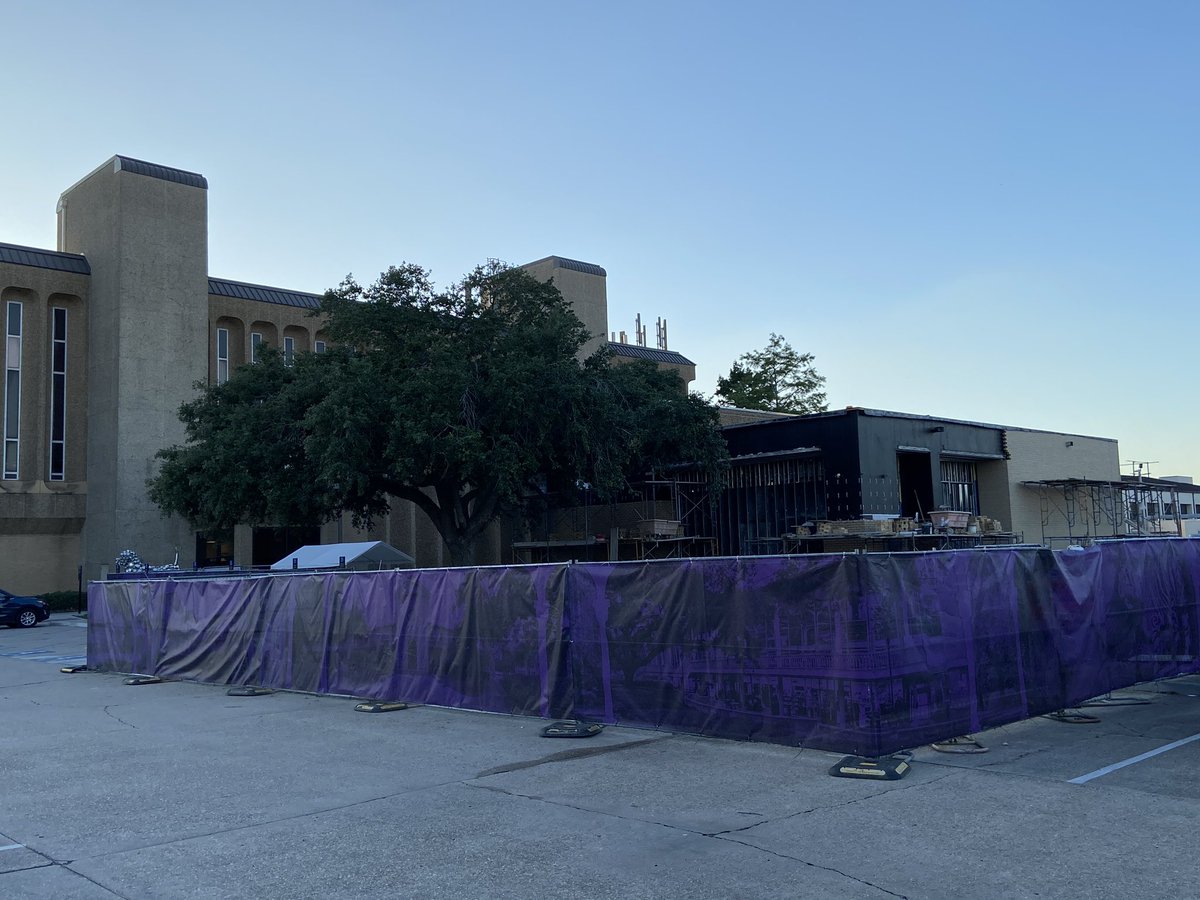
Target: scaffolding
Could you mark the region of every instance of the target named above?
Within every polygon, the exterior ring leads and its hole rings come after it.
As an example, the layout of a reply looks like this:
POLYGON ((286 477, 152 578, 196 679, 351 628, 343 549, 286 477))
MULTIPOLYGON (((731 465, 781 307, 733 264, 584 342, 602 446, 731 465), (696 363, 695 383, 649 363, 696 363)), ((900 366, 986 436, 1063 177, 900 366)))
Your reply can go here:
POLYGON ((1146 481, 1140 478, 1119 481, 1067 478, 1022 482, 1026 486, 1037 491, 1039 496, 1043 545, 1049 546, 1056 540, 1087 544, 1098 538, 1110 538, 1183 535, 1180 498, 1181 493, 1200 494, 1200 486, 1161 480, 1146 481), (1063 536, 1047 536, 1047 528, 1058 524, 1065 525, 1067 534, 1063 536), (1169 503, 1163 500, 1163 495, 1172 497, 1169 503), (1161 514, 1170 509, 1169 515, 1161 514))
POLYGON ((536 523, 531 522, 526 540, 512 541, 512 560, 518 563, 657 559, 717 556, 717 539, 704 530, 711 520, 704 514, 709 498, 708 483, 688 472, 677 476, 651 478, 632 484, 622 500, 600 504, 592 504, 590 489, 585 487, 571 494, 544 495, 545 510, 536 523))

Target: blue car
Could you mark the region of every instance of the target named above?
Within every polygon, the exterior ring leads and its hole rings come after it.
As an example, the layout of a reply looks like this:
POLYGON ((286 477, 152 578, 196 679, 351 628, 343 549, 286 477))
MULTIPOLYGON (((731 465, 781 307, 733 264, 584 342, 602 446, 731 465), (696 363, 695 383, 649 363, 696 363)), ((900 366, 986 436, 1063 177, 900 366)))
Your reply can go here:
POLYGON ((0 623, 12 627, 32 627, 45 620, 49 617, 49 610, 47 604, 39 598, 28 596, 19 596, 0 589, 0 623))

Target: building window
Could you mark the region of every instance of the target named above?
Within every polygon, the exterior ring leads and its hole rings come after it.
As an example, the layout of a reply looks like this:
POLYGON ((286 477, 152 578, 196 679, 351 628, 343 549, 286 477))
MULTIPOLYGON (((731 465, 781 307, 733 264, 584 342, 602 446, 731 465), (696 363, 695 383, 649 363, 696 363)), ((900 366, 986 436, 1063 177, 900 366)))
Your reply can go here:
POLYGON ((49 480, 60 481, 65 479, 66 388, 67 366, 67 308, 52 308, 52 346, 51 350, 52 372, 50 415, 50 451, 49 480))
POLYGON ((218 385, 226 383, 229 379, 229 330, 225 328, 218 328, 216 335, 216 381, 218 385))
POLYGON ((1169 516, 1175 516, 1175 503, 1171 502, 1167 502, 1164 506, 1164 515, 1169 516))
POLYGON ((1192 509, 1190 504, 1180 504, 1180 515, 1190 515, 1192 509))
POLYGON ((978 514, 978 496, 976 466, 974 462, 955 460, 942 460, 941 464, 942 502, 948 509, 968 512, 978 514))
POLYGON ((295 346, 295 339, 292 337, 285 337, 283 343, 283 347, 284 365, 291 366, 294 360, 295 346))
POLYGON ((251 332, 251 363, 258 363, 260 359, 260 352, 263 341, 263 337, 262 333, 256 332, 251 332))
POLYGON ((1147 516, 1153 518, 1157 518, 1159 514, 1159 504, 1156 502, 1147 502, 1147 516))
POLYGON ((326 342, 321 340, 317 340, 314 344, 314 352, 320 354, 326 352, 326 342))
POLYGON ((3 479, 16 479, 19 475, 19 437, 22 337, 22 302, 9 301, 6 306, 6 339, 3 472, 3 479))

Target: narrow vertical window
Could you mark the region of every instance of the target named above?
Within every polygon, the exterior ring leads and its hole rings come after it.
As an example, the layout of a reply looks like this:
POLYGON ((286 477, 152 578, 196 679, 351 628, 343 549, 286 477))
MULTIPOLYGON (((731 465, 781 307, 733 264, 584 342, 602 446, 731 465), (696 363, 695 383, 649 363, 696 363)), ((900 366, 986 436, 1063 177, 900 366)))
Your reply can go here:
POLYGON ((229 378, 229 330, 225 328, 218 328, 216 335, 216 381, 218 385, 226 383, 229 378))
POLYGON ((319 354, 326 352, 326 342, 321 340, 316 340, 314 346, 314 351, 319 354))
POLYGON ((60 481, 65 479, 66 390, 67 364, 67 308, 52 308, 52 346, 51 350, 52 372, 50 415, 50 447, 49 480, 60 481))
POLYGON ((295 348, 295 339, 292 337, 285 337, 283 342, 284 346, 284 364, 290 367, 293 363, 295 348))
POLYGON ((15 301, 9 301, 6 308, 6 345, 5 368, 4 423, 3 479, 16 479, 19 475, 19 448, 20 392, 22 345, 22 303, 15 301))
POLYGON ((258 363, 260 359, 260 351, 263 341, 263 335, 258 332, 251 332, 251 352, 250 357, 252 363, 258 363))

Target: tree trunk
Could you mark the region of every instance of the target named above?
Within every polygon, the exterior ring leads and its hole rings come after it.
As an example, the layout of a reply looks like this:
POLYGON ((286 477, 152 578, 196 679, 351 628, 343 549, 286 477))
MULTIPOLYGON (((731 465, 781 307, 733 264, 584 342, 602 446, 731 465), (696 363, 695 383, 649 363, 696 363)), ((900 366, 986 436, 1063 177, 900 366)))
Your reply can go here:
POLYGON ((449 565, 453 567, 467 567, 475 565, 475 542, 471 540, 465 540, 461 538, 445 541, 449 557, 449 565))

